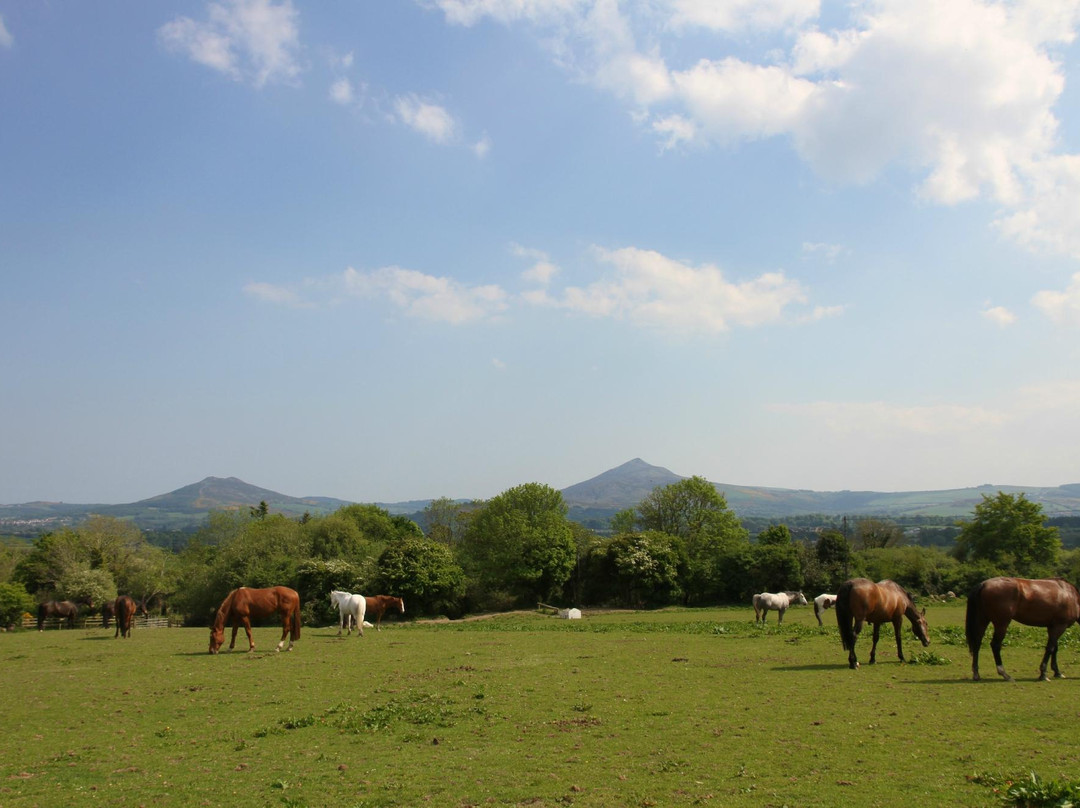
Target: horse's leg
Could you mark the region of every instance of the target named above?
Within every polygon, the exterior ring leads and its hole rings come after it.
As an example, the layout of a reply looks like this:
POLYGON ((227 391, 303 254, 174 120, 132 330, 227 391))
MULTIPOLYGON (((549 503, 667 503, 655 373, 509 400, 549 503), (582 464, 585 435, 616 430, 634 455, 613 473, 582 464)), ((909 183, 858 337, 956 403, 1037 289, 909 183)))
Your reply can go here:
POLYGON ((236 638, 239 628, 239 622, 234 622, 232 629, 232 633, 229 648, 230 651, 234 649, 236 638))
POLYGON ((973 681, 979 681, 980 679, 978 658, 986 629, 989 624, 989 620, 984 618, 980 615, 977 638, 972 641, 971 645, 973 681))
POLYGON ((991 641, 991 647, 994 657, 998 673, 1007 681, 1013 681, 1012 677, 1006 672, 1003 666, 1001 655, 1001 648, 1010 621, 1006 621, 1000 624, 996 622, 994 624, 994 632, 991 641))
POLYGON ((357 628, 358 636, 363 637, 364 635, 363 626, 365 615, 365 613, 361 613, 358 607, 357 613, 354 616, 357 624, 357 628))
POLYGON ((849 667, 856 670, 859 666, 855 651, 855 645, 864 625, 864 618, 855 618, 852 625, 853 639, 849 653, 849 667))
POLYGON ((901 663, 905 662, 902 650, 902 633, 903 623, 902 618, 898 617, 893 620, 894 631, 897 648, 898 657, 901 663))
POLYGON ((255 651, 255 646, 252 635, 250 620, 248 616, 244 616, 242 619, 245 630, 249 643, 249 653, 255 651))
POLYGON ((782 623, 783 616, 786 610, 786 609, 782 607, 777 610, 778 612, 778 624, 782 623))
MULTIPOLYGON (((285 642, 285 640, 289 633, 289 628, 291 613, 285 610, 282 615, 282 625, 283 631, 281 639, 277 645, 276 650, 280 652, 285 642)), ((292 647, 292 644, 290 640, 289 651, 292 647)))
POLYGON ((1054 673, 1054 678, 1065 678, 1058 667, 1057 660, 1058 640, 1065 630, 1065 626, 1055 624, 1048 627, 1048 640, 1043 659, 1040 668, 1040 681, 1047 680, 1046 672, 1048 657, 1051 662, 1054 673))
POLYGON ((872 649, 870 655, 868 664, 872 665, 876 663, 876 645, 878 644, 880 631, 880 623, 873 624, 872 645, 872 649))

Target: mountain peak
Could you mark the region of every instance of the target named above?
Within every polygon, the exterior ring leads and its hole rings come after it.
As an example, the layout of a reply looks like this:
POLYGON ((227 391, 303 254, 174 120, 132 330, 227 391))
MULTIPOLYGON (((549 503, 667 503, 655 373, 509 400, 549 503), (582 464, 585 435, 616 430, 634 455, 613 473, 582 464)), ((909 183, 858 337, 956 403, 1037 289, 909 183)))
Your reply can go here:
POLYGON ((626 507, 627 502, 638 503, 657 487, 675 483, 685 478, 665 468, 650 464, 640 458, 635 458, 592 478, 562 490, 562 494, 567 504, 585 507, 626 507))

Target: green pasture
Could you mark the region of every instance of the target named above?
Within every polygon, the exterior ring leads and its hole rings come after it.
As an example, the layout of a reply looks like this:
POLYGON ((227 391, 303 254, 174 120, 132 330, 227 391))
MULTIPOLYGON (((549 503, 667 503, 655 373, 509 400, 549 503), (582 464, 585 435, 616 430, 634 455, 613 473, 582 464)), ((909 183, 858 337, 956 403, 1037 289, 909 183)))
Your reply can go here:
MULTIPOLYGON (((257 628, 255 653, 207 654, 207 629, 135 629, 130 640, 115 640, 111 628, 0 634, 4 695, 0 716, 0 805, 7 806, 502 806, 837 806, 972 806, 1001 804, 989 783, 1034 772, 1045 778, 1075 778, 1080 769, 1080 658, 1076 628, 1070 629, 1058 658, 1069 680, 1035 682, 1045 632, 1013 626, 1004 657, 1015 684, 996 678, 988 647, 982 662, 983 682, 973 683, 962 635, 963 606, 929 606, 932 646, 924 650, 904 628, 905 651, 917 664, 898 664, 891 628, 883 628, 877 665, 849 671, 831 611, 825 628, 818 628, 810 607, 789 610, 783 626, 754 627, 750 608, 591 613, 576 622, 533 613, 447 623, 390 623, 362 638, 337 638, 336 628, 306 627, 293 653, 275 653, 279 629, 257 628)), ((859 659, 869 658, 870 630, 859 641, 859 659)))

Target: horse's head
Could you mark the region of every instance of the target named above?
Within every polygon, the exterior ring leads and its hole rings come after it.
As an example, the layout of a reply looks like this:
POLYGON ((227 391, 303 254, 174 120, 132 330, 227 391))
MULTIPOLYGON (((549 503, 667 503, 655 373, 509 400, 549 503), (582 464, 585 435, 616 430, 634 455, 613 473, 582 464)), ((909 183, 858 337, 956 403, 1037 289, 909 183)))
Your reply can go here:
POLYGON ((209 654, 217 654, 224 640, 224 627, 216 629, 212 627, 210 630, 209 649, 209 654))
POLYGON ((799 592, 794 593, 793 603, 796 605, 807 605, 808 602, 803 592, 799 591, 799 592))
POLYGON ((928 635, 928 625, 925 616, 925 608, 921 610, 914 610, 915 617, 911 619, 912 628, 915 635, 920 641, 924 647, 928 646, 930 642, 928 635))

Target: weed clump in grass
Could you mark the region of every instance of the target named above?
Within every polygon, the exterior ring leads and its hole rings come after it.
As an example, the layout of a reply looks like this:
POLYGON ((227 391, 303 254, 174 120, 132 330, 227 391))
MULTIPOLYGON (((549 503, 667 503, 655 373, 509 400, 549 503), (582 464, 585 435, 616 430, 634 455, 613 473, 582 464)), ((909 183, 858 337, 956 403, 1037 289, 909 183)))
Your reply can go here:
POLYGON ((971 778, 972 782, 992 788, 1004 805, 1014 808, 1072 808, 1080 803, 1080 781, 1058 780, 1043 780, 1034 771, 1025 777, 1007 778, 988 774, 978 775, 971 778))

